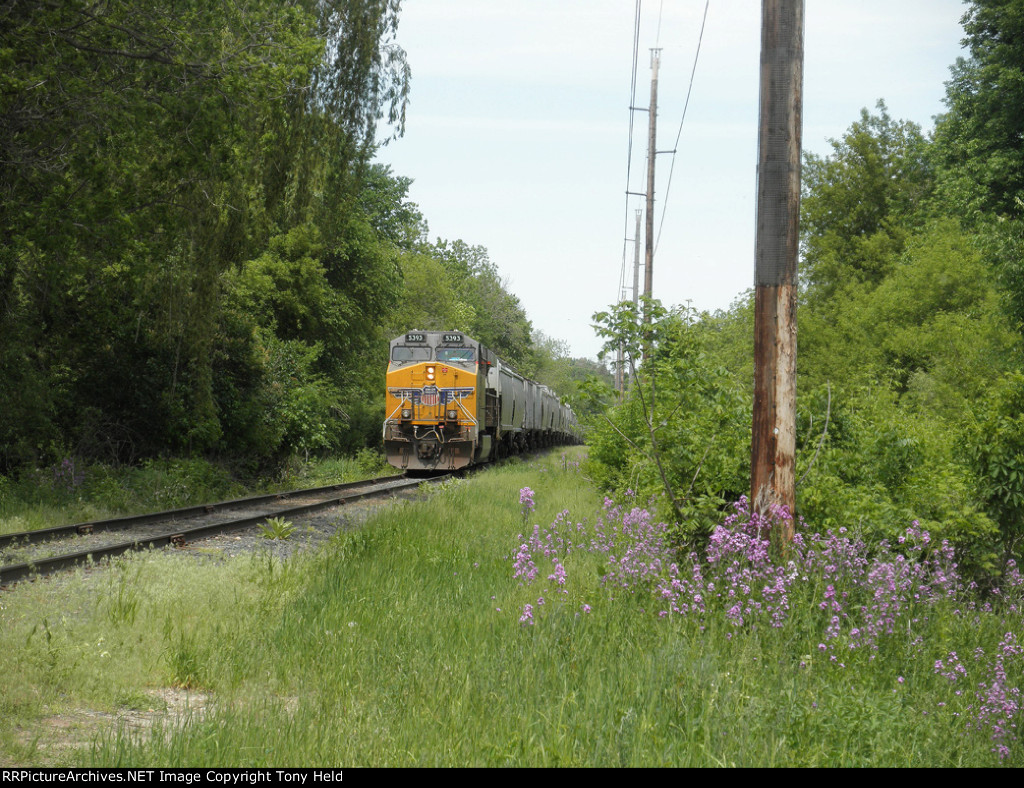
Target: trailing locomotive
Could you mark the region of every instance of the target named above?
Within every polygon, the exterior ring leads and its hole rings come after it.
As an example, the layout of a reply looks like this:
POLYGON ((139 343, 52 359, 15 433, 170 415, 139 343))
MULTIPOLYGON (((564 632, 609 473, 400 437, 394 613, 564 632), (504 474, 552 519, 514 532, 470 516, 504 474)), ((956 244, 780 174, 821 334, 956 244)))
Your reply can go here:
POLYGON ((390 359, 387 373, 386 414, 382 435, 389 464, 407 470, 454 470, 537 448, 579 442, 580 429, 572 412, 549 388, 521 376, 483 345, 460 332, 411 331, 390 342, 390 359))

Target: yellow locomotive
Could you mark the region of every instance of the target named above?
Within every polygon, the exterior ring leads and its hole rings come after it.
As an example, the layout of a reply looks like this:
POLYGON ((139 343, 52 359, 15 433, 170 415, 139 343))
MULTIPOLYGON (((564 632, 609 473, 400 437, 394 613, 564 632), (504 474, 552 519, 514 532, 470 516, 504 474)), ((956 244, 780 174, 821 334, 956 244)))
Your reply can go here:
POLYGON ((572 411, 548 388, 522 377, 484 346, 461 332, 411 331, 391 341, 387 375, 383 440, 389 464, 407 470, 435 471, 454 470, 535 448, 579 442, 579 429, 572 411))

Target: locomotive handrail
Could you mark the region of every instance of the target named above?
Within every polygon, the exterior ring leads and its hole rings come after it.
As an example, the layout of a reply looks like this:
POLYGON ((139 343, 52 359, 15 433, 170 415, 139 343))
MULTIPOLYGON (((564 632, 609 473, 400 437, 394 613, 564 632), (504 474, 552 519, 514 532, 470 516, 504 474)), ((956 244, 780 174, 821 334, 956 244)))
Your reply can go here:
POLYGON ((456 403, 461 410, 466 414, 467 418, 471 421, 474 426, 479 426, 479 422, 475 418, 465 407, 460 400, 456 399, 456 403))
POLYGON ((386 437, 387 425, 393 421, 395 413, 396 413, 400 410, 407 400, 411 406, 414 404, 411 399, 407 397, 404 394, 399 404, 385 420, 382 430, 382 438, 386 437))

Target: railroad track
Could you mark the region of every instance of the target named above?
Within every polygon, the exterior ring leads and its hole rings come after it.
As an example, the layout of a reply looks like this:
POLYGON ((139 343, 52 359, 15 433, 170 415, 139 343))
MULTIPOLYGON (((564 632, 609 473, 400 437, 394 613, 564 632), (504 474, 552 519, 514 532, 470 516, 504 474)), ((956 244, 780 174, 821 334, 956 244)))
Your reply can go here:
POLYGON ((427 481, 436 481, 446 478, 417 479, 389 476, 355 482, 252 497, 147 514, 81 523, 20 533, 0 535, 0 586, 139 550, 175 545, 180 546, 223 532, 255 527, 272 518, 298 518, 356 500, 389 496, 427 481))

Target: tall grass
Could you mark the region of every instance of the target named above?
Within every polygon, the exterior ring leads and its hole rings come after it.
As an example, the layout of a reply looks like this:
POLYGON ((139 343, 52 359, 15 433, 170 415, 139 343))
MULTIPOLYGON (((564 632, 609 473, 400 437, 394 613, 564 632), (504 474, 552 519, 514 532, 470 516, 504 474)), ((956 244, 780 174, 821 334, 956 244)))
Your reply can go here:
MULTIPOLYGON (((1021 765, 1019 694, 1021 659, 1012 636, 1021 634, 1019 588, 1009 583, 1000 600, 941 583, 935 574, 919 575, 891 631, 876 631, 873 645, 852 631, 875 602, 873 586, 827 582, 831 571, 759 545, 747 519, 740 517, 718 536, 716 558, 679 559, 657 547, 663 533, 641 506, 603 503, 573 464, 555 455, 545 461, 515 464, 434 490, 426 501, 383 510, 358 531, 341 535, 322 553, 281 563, 266 556, 242 559, 217 569, 191 566, 183 579, 167 574, 156 557, 135 578, 131 562, 110 579, 110 596, 82 613, 75 636, 49 618, 51 641, 28 635, 31 619, 45 613, 39 601, 0 644, 30 657, 38 693, 113 703, 109 695, 75 689, 76 676, 110 676, 82 660, 64 677, 49 675, 48 648, 76 649, 80 634, 104 638, 112 660, 131 665, 122 694, 156 683, 187 685, 213 694, 212 712, 147 738, 113 730, 99 734, 95 747, 74 757, 93 765, 251 765, 786 766, 1021 765), (787 608, 773 589, 781 567, 787 608), (703 605, 694 602, 698 566, 703 605)), ((889 555, 918 563, 949 570, 940 551, 894 547, 889 555)), ((865 577, 887 561, 876 545, 865 554, 865 577)), ((841 544, 821 542, 814 555, 841 544)))
POLYGON ((821 596, 811 583, 795 590, 782 626, 773 626, 771 613, 739 622, 722 600, 709 600, 700 616, 669 612, 655 576, 670 577, 668 567, 628 574, 627 559, 651 568, 624 527, 631 510, 609 513, 575 471, 558 461, 516 466, 450 485, 426 503, 388 512, 290 575, 268 584, 284 600, 260 635, 233 643, 231 698, 216 714, 171 737, 136 746, 123 737, 109 740, 95 753, 95 763, 256 764, 615 766, 668 765, 912 765, 1021 764, 1016 736, 993 741, 993 730, 979 721, 978 692, 998 649, 1000 628, 1019 625, 1019 612, 981 608, 955 614, 956 599, 937 599, 925 618, 907 619, 910 635, 895 631, 874 651, 831 642, 821 651, 832 617, 819 616, 821 596), (955 643, 963 652, 986 651, 961 689, 935 670, 935 658, 947 656, 955 643))

